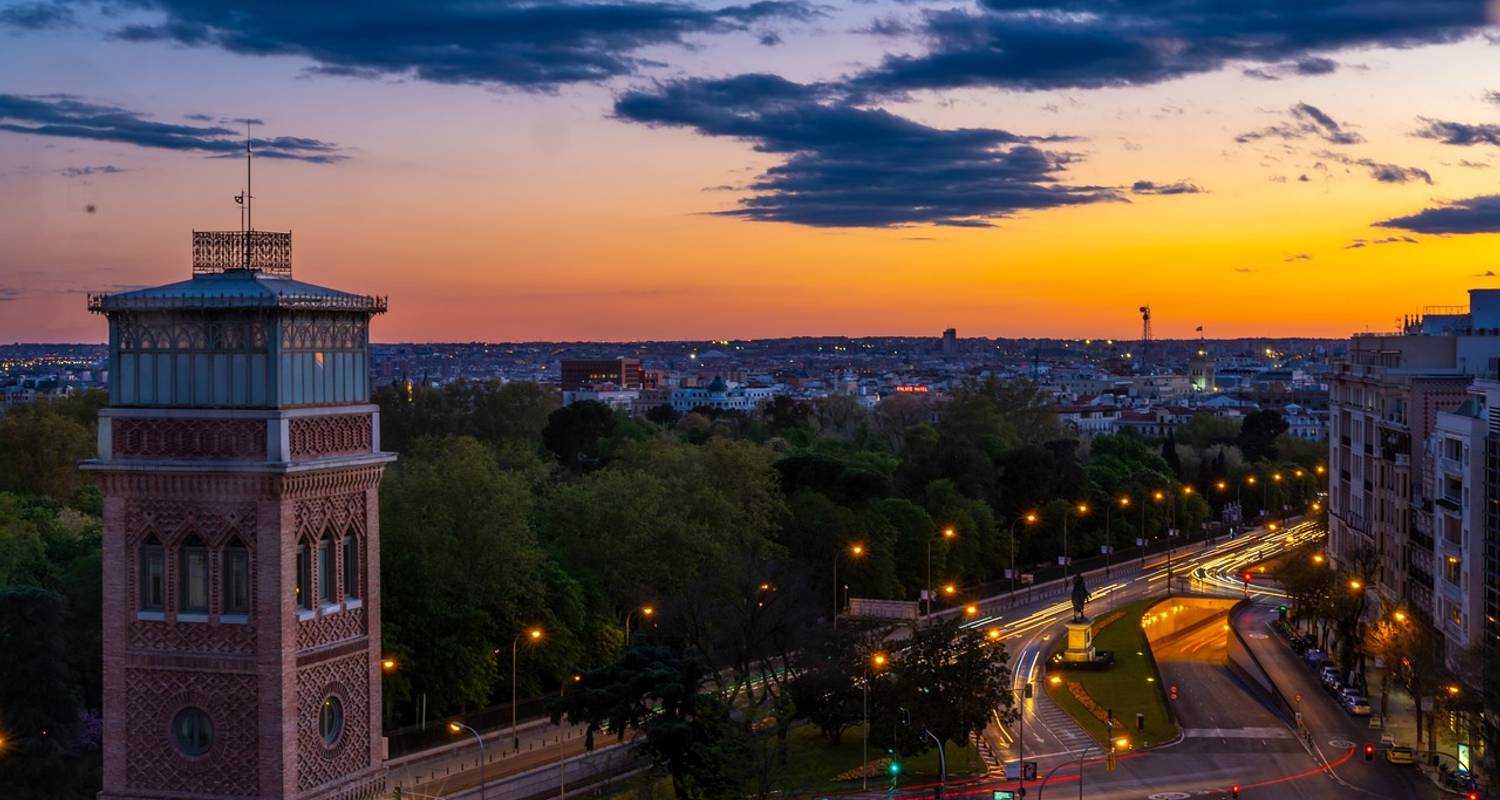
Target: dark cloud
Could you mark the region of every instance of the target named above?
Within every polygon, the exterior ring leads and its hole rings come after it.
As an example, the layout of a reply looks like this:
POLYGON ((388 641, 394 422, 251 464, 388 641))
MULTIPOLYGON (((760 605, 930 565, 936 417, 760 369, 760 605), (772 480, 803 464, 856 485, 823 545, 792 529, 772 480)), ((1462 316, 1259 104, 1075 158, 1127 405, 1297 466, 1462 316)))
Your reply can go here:
POLYGON ((1500 91, 1493 90, 1489 90, 1484 93, 1484 99, 1488 102, 1493 104, 1500 105, 1500 91))
POLYGON ((96 166, 68 167, 56 171, 60 176, 72 178, 123 173, 131 170, 107 164, 96 166))
POLYGON ((1312 256, 1307 253, 1298 253, 1284 258, 1283 261, 1289 263, 1299 261, 1311 260, 1312 256))
POLYGON ((0 287, 0 302, 9 302, 14 300, 21 295, 21 290, 13 287, 0 287))
POLYGON ((907 36, 913 33, 916 29, 909 21, 894 16, 876 17, 865 27, 856 31, 858 33, 865 33, 877 36, 896 38, 907 36))
POLYGON ((1326 68, 1326 53, 1365 47, 1407 47, 1452 41, 1479 32, 1486 24, 1485 3, 1475 0, 1238 0, 1066 0, 1045 6, 1035 0, 979 0, 979 9, 928 11, 922 19, 928 47, 924 53, 888 55, 880 65, 853 78, 858 89, 875 96, 916 90, 973 87, 1036 90, 1144 85, 1217 70, 1235 61, 1270 65, 1301 64, 1314 71, 1326 68))
POLYGON ((1434 182, 1428 171, 1417 167, 1407 167, 1393 164, 1378 162, 1370 158, 1354 158, 1341 153, 1326 150, 1316 153, 1317 157, 1352 167, 1356 166, 1365 168, 1375 180, 1385 183, 1404 183, 1414 180, 1421 180, 1430 185, 1434 182))
MULTIPOLYGON (((243 132, 216 125, 186 125, 153 121, 143 114, 118 107, 93 103, 68 95, 25 96, 0 94, 0 130, 29 135, 127 143, 148 148, 207 153, 213 156, 240 157, 245 147, 243 132)), ((284 136, 253 139, 253 145, 258 156, 318 163, 333 163, 347 158, 336 145, 312 138, 284 136)))
POLYGON ((737 209, 717 213, 760 221, 776 221, 823 227, 883 227, 918 224, 981 228, 1017 212, 1121 199, 1116 191, 1105 187, 1064 185, 1058 179, 1072 156, 1036 146, 1071 140, 1065 136, 1033 137, 990 128, 938 129, 880 110, 853 105, 828 86, 795 83, 774 75, 752 74, 716 80, 692 79, 668 83, 652 91, 633 91, 619 97, 614 108, 617 118, 644 124, 690 128, 706 135, 736 138, 751 143, 756 151, 784 156, 784 161, 755 178, 737 209))
POLYGON ((1496 273, 1492 270, 1488 270, 1481 273, 1477 273, 1473 275, 1473 277, 1486 278, 1492 278, 1496 277, 1496 273))
POLYGON ((1381 227, 1397 228, 1419 233, 1435 234, 1500 233, 1500 195, 1482 195, 1425 209, 1409 216, 1394 218, 1374 223, 1381 227))
POLYGON ((1323 75, 1335 72, 1340 65, 1332 59, 1320 57, 1309 57, 1293 62, 1245 69, 1242 73, 1249 77, 1274 81, 1290 77, 1323 75))
POLYGON ((1329 143, 1343 145, 1359 143, 1365 141, 1358 133, 1348 130, 1340 123, 1319 108, 1300 101, 1289 110, 1291 119, 1286 122, 1236 136, 1235 141, 1242 144, 1270 137, 1285 140, 1301 139, 1310 136, 1317 137, 1329 143))
POLYGON ((0 25, 30 31, 71 26, 74 22, 72 9, 59 2, 20 2, 0 8, 0 25))
POLYGON ((1500 146, 1500 124, 1491 124, 1485 123, 1473 124, 1433 119, 1422 117, 1423 127, 1412 133, 1414 136, 1436 140, 1444 144, 1462 146, 1469 146, 1483 144, 1500 146))
POLYGON ((1131 187, 1131 193, 1145 195, 1170 195, 1203 193, 1204 189, 1188 181, 1180 181, 1164 184, 1160 184, 1146 180, 1140 180, 1133 183, 1131 187))
POLYGON ((1456 163, 1461 167, 1475 169, 1489 169, 1492 165, 1488 163, 1472 161, 1466 159, 1462 159, 1456 163))
POLYGON ((1355 239, 1348 245, 1342 249, 1360 249, 1370 246, 1374 246, 1399 243, 1410 244, 1418 244, 1420 241, 1410 236, 1402 235, 1396 235, 1373 240, 1369 240, 1361 238, 1355 239))
POLYGON ((438 83, 501 85, 534 91, 551 91, 564 84, 600 81, 633 73, 645 62, 639 53, 649 47, 686 44, 695 35, 749 30, 779 21, 811 19, 821 13, 797 0, 765 0, 714 8, 672 0, 598 0, 533 0, 525 2, 474 3, 467 0, 429 0, 417 3, 394 0, 371 0, 353 7, 218 0, 136 0, 130 6, 155 12, 163 18, 125 25, 115 35, 128 41, 166 41, 189 46, 206 46, 251 56, 287 55, 311 59, 316 74, 363 77, 409 76, 438 83))
POLYGON ((769 47, 777 46, 783 43, 781 36, 775 32, 765 32, 760 35, 758 40, 761 45, 769 47))

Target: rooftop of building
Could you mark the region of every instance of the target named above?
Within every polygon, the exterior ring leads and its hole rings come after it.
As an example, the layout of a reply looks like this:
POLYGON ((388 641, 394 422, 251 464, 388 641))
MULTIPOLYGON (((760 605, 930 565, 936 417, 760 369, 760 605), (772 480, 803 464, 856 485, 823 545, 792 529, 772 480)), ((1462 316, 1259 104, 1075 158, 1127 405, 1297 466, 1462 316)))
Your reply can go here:
POLYGON ((232 269, 221 272, 196 274, 190 279, 154 287, 110 294, 89 295, 89 309, 96 312, 184 309, 267 309, 340 310, 381 313, 386 310, 386 298, 345 292, 251 269, 232 269))

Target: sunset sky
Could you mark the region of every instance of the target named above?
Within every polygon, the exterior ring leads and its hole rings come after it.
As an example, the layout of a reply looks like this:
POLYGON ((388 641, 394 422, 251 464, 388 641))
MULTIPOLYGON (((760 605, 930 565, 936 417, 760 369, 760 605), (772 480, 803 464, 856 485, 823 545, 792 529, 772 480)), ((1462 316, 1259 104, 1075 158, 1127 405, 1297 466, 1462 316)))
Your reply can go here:
POLYGON ((700 339, 824 334, 1022 336, 1134 336, 1138 304, 1152 304, 1157 336, 1330 335, 1381 329, 1425 305, 1463 304, 1468 287, 1500 287, 1500 43, 1497 6, 1473 0, 1002 0, 915 2, 461 2, 315 4, 182 1, 0 3, 0 341, 102 341, 104 324, 86 313, 84 293, 169 282, 187 277, 190 229, 237 229, 245 119, 254 119, 256 227, 294 232, 294 273, 300 280, 391 297, 374 335, 384 341, 700 339))

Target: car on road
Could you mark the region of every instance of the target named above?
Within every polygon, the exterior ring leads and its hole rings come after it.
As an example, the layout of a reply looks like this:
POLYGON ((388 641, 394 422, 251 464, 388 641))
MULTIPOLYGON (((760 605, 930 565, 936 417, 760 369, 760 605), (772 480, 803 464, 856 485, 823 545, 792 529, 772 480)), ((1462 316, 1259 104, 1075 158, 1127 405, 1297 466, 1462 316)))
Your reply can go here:
POLYGON ((1355 695, 1347 698, 1344 702, 1344 707, 1347 712, 1354 716, 1363 716, 1367 717, 1371 715, 1372 711, 1371 707, 1367 699, 1361 696, 1355 695))
POLYGON ((1387 749, 1385 754, 1387 762, 1394 765, 1415 765, 1415 751, 1411 747, 1399 744, 1394 744, 1387 749))

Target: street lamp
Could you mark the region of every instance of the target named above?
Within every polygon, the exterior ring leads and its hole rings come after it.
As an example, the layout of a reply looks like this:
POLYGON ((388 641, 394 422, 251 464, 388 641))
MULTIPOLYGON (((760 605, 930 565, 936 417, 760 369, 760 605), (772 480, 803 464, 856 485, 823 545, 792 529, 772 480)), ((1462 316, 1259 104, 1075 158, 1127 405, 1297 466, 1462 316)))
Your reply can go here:
POLYGON ((393 658, 388 657, 382 659, 381 664, 382 670, 386 672, 391 672, 396 670, 397 666, 397 661, 393 658))
MULTIPOLYGON (((833 560, 833 627, 836 631, 839 609, 837 569, 840 556, 845 552, 841 550, 835 553, 833 560)), ((864 556, 865 549, 862 543, 854 543, 846 549, 851 558, 860 558, 864 556)))
MULTIPOLYGON (((927 541, 926 555, 927 557, 927 577, 926 614, 931 615, 932 596, 933 594, 932 571, 932 545, 933 537, 929 537, 927 541)), ((942 536, 944 540, 950 540, 956 537, 956 531, 954 527, 948 526, 943 529, 942 536)))
POLYGON ((534 627, 520 633, 513 639, 512 648, 512 681, 511 728, 513 743, 513 750, 519 751, 519 741, 517 721, 518 649, 519 642, 524 638, 534 643, 540 641, 543 637, 543 630, 539 627, 534 627))
MULTIPOLYGON (((1112 556, 1112 544, 1110 514, 1112 504, 1106 504, 1106 540, 1105 544, 1106 566, 1106 579, 1110 576, 1112 556)), ((1117 502, 1122 511, 1130 506, 1131 500, 1129 496, 1121 496, 1117 502)))
POLYGON ((473 735, 479 746, 480 753, 479 758, 480 784, 480 799, 484 800, 485 796, 484 759, 484 744, 481 736, 475 729, 466 724, 455 721, 449 721, 448 726, 449 730, 456 734, 466 731, 473 735))
MULTIPOLYGON (((1066 511, 1063 515, 1063 534, 1061 563, 1065 568, 1064 577, 1067 577, 1070 572, 1071 560, 1069 556, 1068 543, 1068 523, 1069 515, 1066 511)), ((1087 514, 1089 510, 1088 504, 1080 502, 1074 506, 1070 507, 1069 511, 1075 511, 1080 516, 1087 514)))
POLYGON ((638 609, 633 609, 627 611, 624 622, 624 644, 628 646, 630 641, 630 625, 632 616, 639 610, 642 617, 650 617, 654 615, 655 610, 653 606, 648 604, 642 606, 638 609))
POLYGON ((863 685, 862 697, 863 717, 863 766, 861 772, 863 790, 868 791, 868 756, 869 724, 868 701, 869 685, 875 672, 883 669, 889 664, 889 658, 885 653, 877 651, 871 657, 863 685))
POLYGON ((1035 525, 1040 517, 1034 512, 1029 512, 1013 521, 1010 530, 1010 586, 1011 602, 1013 606, 1017 578, 1015 562, 1016 546, 1016 527, 1018 523, 1024 522, 1028 525, 1035 525))

